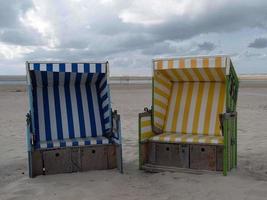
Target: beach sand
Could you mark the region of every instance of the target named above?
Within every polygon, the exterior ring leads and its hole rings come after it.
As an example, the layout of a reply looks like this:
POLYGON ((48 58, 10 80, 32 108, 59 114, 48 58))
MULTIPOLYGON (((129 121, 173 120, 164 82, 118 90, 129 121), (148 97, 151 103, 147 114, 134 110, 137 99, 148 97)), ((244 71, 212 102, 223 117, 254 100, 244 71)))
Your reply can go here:
POLYGON ((138 170, 138 150, 137 146, 138 124, 138 113, 143 111, 143 107, 151 105, 151 90, 149 86, 123 85, 125 86, 113 86, 111 91, 113 107, 121 114, 123 141, 124 174, 120 174, 117 170, 97 171, 92 171, 80 173, 63 174, 46 176, 39 176, 33 179, 28 178, 25 130, 25 115, 27 111, 27 94, 23 86, 0 86, 0 200, 22 199, 37 199, 50 200, 62 199, 67 200, 71 199, 80 200, 87 199, 94 200, 133 199, 158 200, 170 200, 175 199, 190 200, 195 199, 200 200, 243 199, 254 200, 267 199, 267 88, 240 88, 238 103, 238 169, 231 171, 226 178, 220 174, 206 174, 172 173, 168 172, 160 173, 148 173, 138 170))

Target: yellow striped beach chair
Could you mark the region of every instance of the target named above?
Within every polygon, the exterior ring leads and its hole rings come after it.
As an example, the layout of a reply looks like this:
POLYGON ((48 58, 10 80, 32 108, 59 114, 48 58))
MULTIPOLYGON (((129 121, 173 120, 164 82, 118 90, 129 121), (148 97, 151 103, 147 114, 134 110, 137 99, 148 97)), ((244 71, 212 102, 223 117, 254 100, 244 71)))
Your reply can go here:
POLYGON ((153 61, 152 110, 145 109, 145 112, 139 114, 139 137, 140 169, 157 171, 166 170, 179 170, 182 168, 217 171, 223 171, 224 176, 231 169, 236 167, 237 161, 237 119, 236 106, 238 90, 238 79, 231 60, 228 56, 203 56, 199 57, 188 57, 164 59, 154 59, 153 61))

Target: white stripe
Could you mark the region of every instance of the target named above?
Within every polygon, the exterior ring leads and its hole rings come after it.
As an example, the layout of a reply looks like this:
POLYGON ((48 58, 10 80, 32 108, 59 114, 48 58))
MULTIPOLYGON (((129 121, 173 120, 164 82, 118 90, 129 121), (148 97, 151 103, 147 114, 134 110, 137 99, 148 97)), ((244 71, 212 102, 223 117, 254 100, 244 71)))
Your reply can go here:
POLYGON ((97 136, 101 136, 102 134, 102 129, 100 117, 100 112, 98 102, 97 96, 97 92, 96 89, 95 84, 91 84, 92 97, 93 101, 94 112, 96 127, 97 132, 97 136))
POLYGON ((96 65, 94 64, 90 64, 90 73, 95 73, 96 71, 96 65))
POLYGON ((192 133, 193 124, 195 109, 196 109, 197 97, 199 87, 199 83, 193 83, 193 90, 192 95, 190 108, 189 113, 188 119, 187 130, 188 133, 192 133))
POLYGON ((66 63, 65 66, 65 72, 72 72, 72 68, 70 63, 66 63))
POLYGON ((184 81, 189 81, 189 77, 188 79, 187 76, 185 74, 183 69, 179 69, 177 70, 176 70, 179 75, 183 80, 184 81))
MULTIPOLYGON (((78 111, 76 95, 75 90, 76 90, 74 86, 75 85, 70 85, 69 88, 70 90, 71 104, 73 118, 74 132, 74 138, 81 137, 80 133, 79 120, 78 111)), ((70 75, 73 76, 73 74, 70 75)))
POLYGON ((160 101, 165 104, 169 103, 168 102, 168 98, 166 97, 164 97, 155 92, 154 93, 154 99, 156 99, 160 101))
POLYGON ((170 89, 166 87, 164 87, 166 86, 160 83, 155 80, 154 84, 155 85, 153 86, 158 88, 164 92, 168 94, 170 93, 170 89))
POLYGON ((53 67, 53 72, 59 72, 59 64, 54 64, 52 65, 53 67))
POLYGON ((80 64, 79 62, 78 66, 78 70, 76 70, 80 73, 83 73, 84 71, 84 64, 80 64))
POLYGON ((216 68, 212 68, 214 69, 210 69, 211 72, 216 82, 217 81, 222 81, 216 70, 216 68))
MULTIPOLYGON (((44 109, 43 105, 44 107, 43 100, 43 94, 42 87, 37 87, 36 90, 37 94, 37 98, 38 106, 37 104, 38 109, 38 113, 39 127, 40 141, 46 141, 46 136, 44 115, 44 109)), ((37 74, 40 76, 35 78, 37 79, 41 78, 40 73, 37 74)))
POLYGON ((170 81, 178 81, 174 74, 169 70, 166 70, 166 73, 170 76, 172 80, 170 81))
POLYGON ((40 71, 47 71, 47 67, 46 64, 40 64, 40 71))
POLYGON ((203 68, 203 58, 197 58, 196 60, 197 66, 195 67, 199 68, 203 68))
POLYGON ((30 64, 30 70, 33 70, 34 68, 34 64, 30 64))
POLYGON ((142 127, 141 129, 141 133, 150 132, 152 130, 151 127, 152 126, 145 126, 147 127, 142 127))
POLYGON ((101 91, 100 95, 101 99, 108 91, 108 87, 106 87, 101 91))
POLYGON ((202 100, 201 105, 199 120, 198 127, 198 132, 199 134, 203 134, 203 133, 205 118, 207 103, 209 90, 210 84, 209 82, 205 82, 204 84, 204 88, 202 100))
MULTIPOLYGON (((88 104, 86 89, 86 85, 82 85, 80 86, 81 90, 81 94, 83 109, 84 118, 85 130, 86 137, 92 136, 91 126, 90 122, 91 123, 89 115, 88 104)), ((87 74, 83 74, 82 76, 82 80, 87 78, 87 74)))
POLYGON ((185 82, 187 83, 183 83, 183 93, 181 99, 180 108, 177 120, 176 128, 176 132, 180 133, 182 129, 183 118, 185 106, 187 94, 188 92, 188 84, 190 83, 185 82))
POLYGON ((101 73, 105 73, 106 71, 106 64, 101 64, 101 73))
POLYGON ((164 116, 166 112, 166 109, 164 109, 161 107, 157 105, 154 105, 155 112, 156 111, 162 113, 164 116))
MULTIPOLYGON (((51 87, 47 87, 48 93, 49 109, 49 117, 51 128, 51 136, 52 140, 56 140, 58 139, 57 134, 57 129, 56 118, 55 105, 54 94, 54 90, 53 86, 49 86, 51 87)), ((52 81, 53 83, 53 73, 47 73, 48 79, 52 81)))
POLYGON ((185 62, 185 68, 191 68, 191 59, 186 59, 184 60, 185 62))
POLYGON ((165 69, 169 68, 168 67, 168 60, 163 60, 162 64, 163 62, 163 64, 162 68, 165 69))
MULTIPOLYGON (((188 69, 187 70, 192 77, 193 79, 193 81, 200 81, 197 76, 196 74, 192 69, 192 68, 188 69)), ((196 70, 197 70, 197 69, 196 68, 196 70)))
POLYGON ((103 85, 107 80, 107 75, 105 73, 105 75, 102 79, 99 85, 100 89, 103 85))
POLYGON ((214 92, 212 108, 211 113, 210 125, 209 130, 209 135, 214 135, 215 133, 216 118, 218 113, 217 114, 218 100, 219 102, 220 87, 222 83, 215 83, 215 88, 214 92))
POLYGON ((107 129, 111 128, 111 123, 106 123, 105 125, 105 129, 107 129))
POLYGON ((149 116, 145 117, 141 117, 141 122, 147 121, 151 120, 151 117, 149 116))
MULTIPOLYGON (((205 81, 210 81, 208 76, 205 71, 203 67, 202 69, 199 69, 199 71, 205 81)), ((209 70, 208 67, 207 69, 209 70)))
POLYGON ((60 147, 60 143, 57 139, 57 141, 53 141, 53 146, 54 148, 59 147, 60 147))
POLYGON ((166 118, 165 126, 165 130, 167 131, 171 131, 172 127, 173 116, 175 111, 175 104, 178 91, 178 84, 180 83, 173 83, 173 87, 170 100, 169 104, 168 115, 166 118))
POLYGON ((63 138, 69 138, 68 120, 67 116, 66 103, 65 95, 64 86, 63 87, 64 83, 65 73, 60 73, 59 76, 59 82, 63 83, 62 86, 59 87, 59 92, 61 113, 62 124, 63 138))

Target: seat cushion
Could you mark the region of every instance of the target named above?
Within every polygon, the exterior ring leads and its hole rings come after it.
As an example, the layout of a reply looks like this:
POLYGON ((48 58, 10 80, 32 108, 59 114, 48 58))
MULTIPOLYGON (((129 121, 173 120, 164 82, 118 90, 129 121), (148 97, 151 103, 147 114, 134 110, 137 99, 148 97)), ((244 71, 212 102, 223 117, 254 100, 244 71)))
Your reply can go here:
POLYGON ((182 143, 199 144, 210 144, 223 145, 224 141, 223 136, 218 136, 200 135, 184 134, 174 133, 165 133, 158 135, 154 136, 149 139, 150 141, 159 142, 178 143, 182 143))
POLYGON ((60 140, 46 141, 44 142, 36 143, 35 148, 38 149, 56 148, 63 147, 83 146, 88 145, 107 144, 113 143, 112 142, 112 141, 105 137, 101 136, 99 137, 93 137, 79 138, 60 140))

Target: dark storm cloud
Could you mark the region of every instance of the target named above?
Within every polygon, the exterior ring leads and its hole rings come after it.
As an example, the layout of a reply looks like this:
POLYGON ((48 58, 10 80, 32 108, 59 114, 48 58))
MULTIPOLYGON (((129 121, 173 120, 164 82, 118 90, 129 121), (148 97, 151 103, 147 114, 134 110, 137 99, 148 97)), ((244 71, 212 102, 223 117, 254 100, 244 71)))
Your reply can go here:
POLYGON ((258 38, 256 39, 248 45, 248 47, 257 48, 257 49, 266 48, 267 46, 267 38, 258 38))
POLYGON ((214 43, 210 42, 205 42, 198 44, 198 48, 199 50, 210 51, 214 50, 216 47, 216 45, 214 43))

